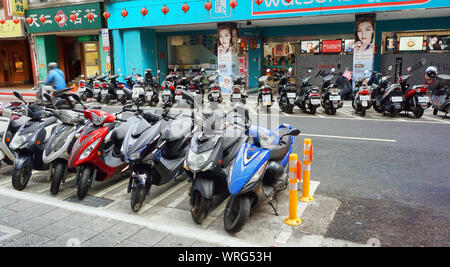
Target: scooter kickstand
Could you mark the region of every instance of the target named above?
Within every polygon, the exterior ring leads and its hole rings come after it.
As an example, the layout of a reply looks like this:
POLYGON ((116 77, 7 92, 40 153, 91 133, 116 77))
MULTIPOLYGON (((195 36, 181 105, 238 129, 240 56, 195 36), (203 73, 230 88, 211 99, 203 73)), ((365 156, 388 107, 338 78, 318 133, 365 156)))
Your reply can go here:
POLYGON ((269 205, 273 208, 275 214, 273 215, 278 216, 279 216, 279 214, 277 210, 277 207, 273 204, 273 200, 275 200, 278 204, 278 202, 275 198, 269 201, 269 205))

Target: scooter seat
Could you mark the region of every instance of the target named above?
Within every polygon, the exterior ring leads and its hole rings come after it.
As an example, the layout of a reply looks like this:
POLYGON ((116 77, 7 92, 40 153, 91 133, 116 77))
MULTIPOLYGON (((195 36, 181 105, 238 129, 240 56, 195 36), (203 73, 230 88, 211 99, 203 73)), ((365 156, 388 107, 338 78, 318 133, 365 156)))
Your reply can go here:
POLYGON ((450 81, 450 75, 444 74, 439 74, 438 76, 437 74, 437 78, 444 81, 450 81))
POLYGON ((281 161, 287 155, 289 151, 289 147, 284 145, 273 145, 265 147, 265 148, 269 150, 270 150, 270 157, 269 161, 281 161))
POLYGON ((42 125, 45 127, 46 127, 57 122, 57 118, 53 117, 49 117, 51 118, 46 118, 42 119, 43 123, 42 125))
POLYGON ((17 132, 20 127, 26 123, 29 119, 28 117, 20 117, 19 119, 15 120, 11 120, 10 124, 9 128, 10 127, 11 132, 15 133, 16 132, 17 132))

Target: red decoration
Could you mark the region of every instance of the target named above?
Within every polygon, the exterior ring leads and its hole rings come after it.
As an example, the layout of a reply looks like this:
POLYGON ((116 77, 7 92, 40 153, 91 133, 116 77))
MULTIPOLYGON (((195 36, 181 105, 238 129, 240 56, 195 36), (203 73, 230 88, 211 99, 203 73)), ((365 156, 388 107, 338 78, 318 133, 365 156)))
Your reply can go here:
POLYGON ((169 12, 169 8, 167 6, 163 6, 161 10, 161 12, 165 15, 169 12))
POLYGON ((189 11, 190 8, 188 4, 186 2, 182 7, 182 9, 185 13, 189 11))
POLYGON ((288 4, 293 0, 285 0, 288 4))
POLYGON ((21 21, 17 18, 16 18, 12 21, 16 24, 17 24, 21 21))
POLYGON ((62 19, 63 18, 59 15, 56 15, 54 18, 55 21, 59 23, 62 19))
POLYGON ((121 14, 123 17, 124 18, 128 16, 128 11, 127 10, 123 10, 122 9, 121 14))
POLYGON ((34 23, 33 22, 33 18, 29 17, 25 20, 30 24, 34 23))
POLYGON ((41 22, 41 23, 45 23, 46 19, 45 16, 42 15, 39 19, 41 22))
POLYGON ((70 18, 71 21, 75 21, 77 18, 78 17, 74 14, 71 14, 69 18, 70 18))
POLYGON ((262 4, 263 2, 263 0, 255 0, 255 2, 258 6, 262 4))
POLYGON ((110 14, 108 11, 106 11, 103 13, 103 17, 107 20, 109 19, 111 15, 110 14))
POLYGON ((141 14, 144 16, 146 16, 149 12, 145 7, 141 9, 141 14))
POLYGON ((2 25, 6 23, 7 22, 3 19, 0 19, 0 24, 2 24, 2 25))
POLYGON ((231 8, 232 6, 233 10, 237 5, 237 1, 235 0, 231 0, 229 4, 231 8))
POLYGON ((90 12, 90 13, 87 14, 86 17, 88 20, 93 20, 94 18, 94 14, 90 12))
POLYGON ((212 7, 212 6, 211 2, 207 1, 209 2, 206 2, 204 6, 207 11, 209 11, 212 7))

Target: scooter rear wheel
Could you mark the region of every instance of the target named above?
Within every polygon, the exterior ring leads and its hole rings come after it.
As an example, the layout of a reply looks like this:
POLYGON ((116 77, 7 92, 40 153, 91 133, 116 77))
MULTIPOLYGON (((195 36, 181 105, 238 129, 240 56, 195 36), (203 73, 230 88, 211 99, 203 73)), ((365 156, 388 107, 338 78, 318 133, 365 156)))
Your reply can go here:
POLYGON ((196 191, 192 192, 191 199, 191 214, 193 219, 195 223, 200 224, 203 222, 209 212, 211 206, 212 200, 207 199, 202 196, 200 192, 196 190, 196 191))
POLYGON ((30 164, 25 166, 24 166, 20 169, 16 169, 14 168, 12 172, 12 182, 13 188, 19 191, 22 191, 27 185, 31 176, 32 172, 32 165, 30 164))
POLYGON ((413 109, 413 113, 416 119, 417 118, 421 118, 423 116, 424 112, 424 110, 420 107, 422 106, 417 106, 413 109))
POLYGON ((78 184, 77 189, 77 196, 79 200, 81 200, 85 198, 89 189, 89 188, 91 185, 91 168, 89 167, 82 167, 79 172, 78 184))
POLYGON ((64 177, 66 165, 60 161, 53 166, 51 173, 51 185, 50 190, 51 194, 55 195, 58 194, 60 187, 62 181, 64 177))
POLYGON ((434 108, 433 111, 433 115, 437 115, 439 110, 437 109, 439 108, 434 108))
POLYGON ((241 195, 242 196, 233 196, 228 202, 225 210, 224 217, 224 225, 225 229, 228 233, 233 234, 238 232, 242 229, 248 218, 250 214, 251 203, 249 197, 241 195))

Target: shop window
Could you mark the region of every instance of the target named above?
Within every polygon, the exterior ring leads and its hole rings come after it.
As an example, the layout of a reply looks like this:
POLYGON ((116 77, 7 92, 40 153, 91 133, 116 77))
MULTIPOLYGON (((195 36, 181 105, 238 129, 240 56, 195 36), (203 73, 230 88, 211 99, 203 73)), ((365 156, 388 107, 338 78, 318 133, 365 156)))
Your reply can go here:
POLYGON ((405 53, 446 53, 450 52, 450 31, 421 31, 417 32, 384 32, 382 35, 382 54, 405 53))

